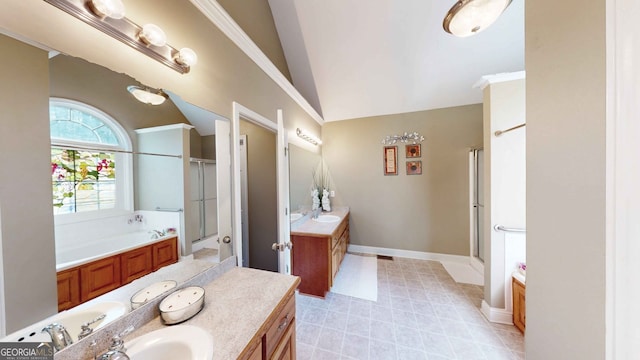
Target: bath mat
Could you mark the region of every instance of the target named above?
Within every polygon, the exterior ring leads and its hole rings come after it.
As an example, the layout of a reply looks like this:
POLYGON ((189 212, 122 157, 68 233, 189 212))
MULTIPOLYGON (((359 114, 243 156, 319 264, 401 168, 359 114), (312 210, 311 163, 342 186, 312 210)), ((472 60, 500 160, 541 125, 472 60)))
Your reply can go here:
POLYGON ((334 293, 350 296, 373 301, 377 301, 377 258, 374 256, 360 256, 347 253, 334 280, 334 283, 330 291, 334 293))
POLYGON ((469 264, 453 262, 441 262, 445 269, 454 280, 458 283, 462 283, 478 285, 484 285, 484 275, 479 272, 475 269, 469 264))

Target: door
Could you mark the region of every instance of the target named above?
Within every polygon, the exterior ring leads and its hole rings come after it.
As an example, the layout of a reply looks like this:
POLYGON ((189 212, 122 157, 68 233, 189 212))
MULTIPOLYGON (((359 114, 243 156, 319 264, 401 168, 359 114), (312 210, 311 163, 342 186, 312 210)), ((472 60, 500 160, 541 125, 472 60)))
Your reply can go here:
POLYGON ((231 145, 230 122, 226 120, 215 119, 216 149, 216 161, 217 203, 218 234, 220 243, 219 252, 220 260, 223 260, 231 256, 233 252, 232 246, 233 232, 232 204, 231 153, 231 145))
POLYGON ((240 148, 239 154, 240 158, 240 169, 241 191, 241 213, 242 235, 242 262, 241 266, 246 267, 250 267, 249 246, 249 229, 248 206, 248 190, 247 167, 247 135, 241 135, 239 140, 240 148))
POLYGON ((279 260, 279 272, 285 274, 291 274, 291 250, 292 244, 290 240, 289 201, 289 164, 288 141, 286 133, 283 126, 283 111, 279 108, 277 114, 277 125, 278 129, 277 136, 277 150, 278 186, 278 230, 279 234, 277 247, 280 251, 279 260))

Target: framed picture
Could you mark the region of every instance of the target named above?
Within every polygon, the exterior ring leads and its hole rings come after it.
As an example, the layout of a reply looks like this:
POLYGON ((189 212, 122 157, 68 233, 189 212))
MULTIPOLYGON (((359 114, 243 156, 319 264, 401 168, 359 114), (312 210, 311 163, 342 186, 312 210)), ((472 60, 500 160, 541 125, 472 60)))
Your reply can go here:
POLYGON ((422 173, 422 162, 420 161, 407 161, 406 164, 406 169, 407 175, 421 175, 422 173))
POLYGON ((417 158, 421 157, 421 145, 419 144, 413 144, 411 145, 407 145, 405 146, 406 154, 406 158, 417 158))
POLYGON ((397 146, 384 146, 384 154, 383 158, 384 160, 384 175, 398 175, 397 162, 397 146))

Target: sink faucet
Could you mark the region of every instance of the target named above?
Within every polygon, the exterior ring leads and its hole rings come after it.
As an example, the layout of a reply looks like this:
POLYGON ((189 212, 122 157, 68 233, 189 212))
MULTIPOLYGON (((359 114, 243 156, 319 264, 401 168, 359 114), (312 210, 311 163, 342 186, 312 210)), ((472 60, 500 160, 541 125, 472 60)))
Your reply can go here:
POLYGON ((62 324, 53 323, 46 326, 41 332, 47 332, 50 336, 52 340, 53 345, 57 352, 63 349, 67 346, 72 344, 73 342, 72 338, 62 324))
POLYGON ((134 326, 130 326, 118 334, 117 334, 112 337, 112 341, 108 351, 103 354, 97 359, 102 360, 130 360, 129 356, 126 353, 126 349, 124 346, 124 342, 121 338, 134 330, 134 326))
POLYGON ((316 208, 318 209, 313 210, 312 217, 313 219, 317 219, 322 210, 321 208, 316 208))
POLYGON ((165 233, 161 231, 157 230, 152 230, 150 231, 151 235, 151 238, 154 239, 158 239, 163 236, 165 235, 165 233))
POLYGON ((81 325, 81 331, 79 335, 78 336, 78 340, 80 340, 89 335, 93 332, 93 328, 90 327, 92 324, 105 318, 107 314, 101 314, 101 315, 92 320, 81 325))

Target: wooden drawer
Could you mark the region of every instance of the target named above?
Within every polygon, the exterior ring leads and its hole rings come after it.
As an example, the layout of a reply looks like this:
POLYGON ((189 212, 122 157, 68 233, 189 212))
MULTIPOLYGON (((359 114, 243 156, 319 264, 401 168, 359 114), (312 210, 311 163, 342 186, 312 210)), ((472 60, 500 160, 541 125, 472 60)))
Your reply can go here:
POLYGON ((268 329, 263 340, 263 343, 265 347, 265 359, 270 359, 275 349, 283 337, 287 332, 289 326, 293 323, 295 315, 295 297, 293 294, 287 301, 285 305, 276 318, 276 320, 268 329))

